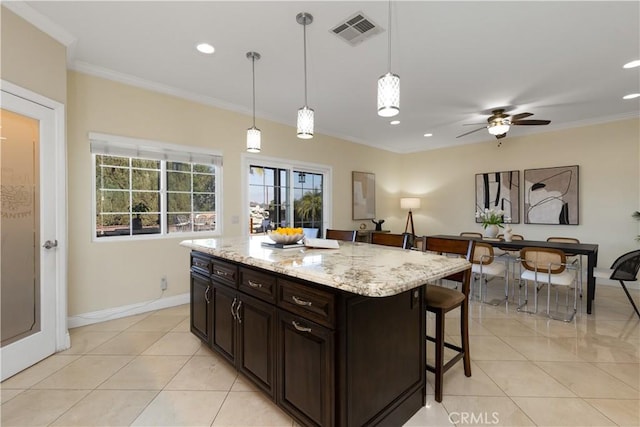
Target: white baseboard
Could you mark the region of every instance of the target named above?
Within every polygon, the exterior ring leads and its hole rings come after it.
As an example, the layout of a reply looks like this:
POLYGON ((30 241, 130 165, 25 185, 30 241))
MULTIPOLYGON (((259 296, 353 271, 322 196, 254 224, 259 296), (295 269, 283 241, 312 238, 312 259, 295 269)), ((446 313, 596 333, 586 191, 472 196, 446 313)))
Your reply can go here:
POLYGON ((67 317, 67 328, 73 328, 120 318, 165 308, 186 304, 190 302, 189 293, 185 293, 178 295, 164 298, 160 298, 146 302, 113 308, 67 317))

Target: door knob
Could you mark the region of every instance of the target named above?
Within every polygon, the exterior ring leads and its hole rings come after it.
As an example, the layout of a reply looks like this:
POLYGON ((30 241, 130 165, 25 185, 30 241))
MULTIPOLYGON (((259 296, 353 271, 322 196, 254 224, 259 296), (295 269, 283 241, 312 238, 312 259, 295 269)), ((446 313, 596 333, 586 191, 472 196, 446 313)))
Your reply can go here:
POLYGON ((50 241, 52 240, 47 240, 43 245, 44 248, 46 249, 50 249, 54 248, 58 246, 58 244, 57 240, 50 241))

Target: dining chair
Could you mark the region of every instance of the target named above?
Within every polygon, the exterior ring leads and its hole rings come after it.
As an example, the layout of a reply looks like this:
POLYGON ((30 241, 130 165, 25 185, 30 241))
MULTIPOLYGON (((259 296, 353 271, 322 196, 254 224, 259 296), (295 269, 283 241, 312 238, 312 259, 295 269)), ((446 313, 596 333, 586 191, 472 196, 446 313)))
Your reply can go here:
MULTIPOLYGON (((569 268, 577 270, 579 275, 579 294, 582 299, 583 274, 582 271, 582 257, 580 254, 564 251, 565 255, 566 255, 568 264, 567 268, 569 268)), ((549 237, 546 242, 573 243, 578 244, 580 243, 579 239, 575 238, 567 237, 549 237)))
POLYGON ((472 271, 474 275, 479 281, 479 301, 486 303, 487 284, 489 280, 489 276, 496 277, 504 277, 505 296, 504 300, 493 300, 488 304, 495 305, 499 305, 500 303, 508 300, 508 293, 509 285, 506 264, 502 262, 496 262, 496 258, 494 254, 494 248, 489 244, 480 242, 476 242, 472 259, 472 271))
POLYGON ((459 235, 462 237, 471 237, 483 239, 483 234, 478 232, 461 232, 459 235))
POLYGON ((375 232, 371 234, 371 243, 374 244, 398 247, 405 249, 409 249, 409 234, 405 233, 401 234, 385 233, 377 233, 375 232))
POLYGON ((640 312, 628 290, 624 282, 627 281, 637 281, 638 273, 640 269, 640 250, 636 250, 624 254, 617 258, 613 263, 610 269, 600 268, 595 268, 594 273, 595 277, 619 281, 623 288, 638 317, 640 317, 640 312))
MULTIPOLYGON (((518 285, 521 272, 521 265, 519 262, 519 257, 520 253, 519 249, 514 249, 498 246, 496 251, 494 247, 494 253, 498 259, 502 260, 506 263, 507 270, 506 274, 510 277, 512 284, 512 288, 515 289, 516 283, 516 277, 518 280, 518 285), (516 275, 515 266, 518 265, 519 269, 518 273, 516 275)), ((511 241, 520 241, 524 240, 524 236, 519 234, 512 234, 511 241)), ((504 240, 504 235, 500 233, 497 237, 501 240, 504 240)))
MULTIPOLYGON (((573 319, 577 310, 577 286, 575 286, 576 271, 567 268, 567 262, 565 253, 558 249, 535 247, 525 247, 520 252, 521 263, 524 270, 520 276, 525 282, 525 304, 526 306, 528 297, 527 292, 528 288, 527 281, 534 281, 534 313, 537 313, 538 297, 538 293, 544 285, 547 285, 547 316, 553 319, 569 322, 573 319), (550 311, 551 293, 551 288, 556 286, 556 313, 558 302, 558 286, 567 287, 566 300, 567 314, 561 318, 556 315, 552 315, 550 311), (573 283, 574 294, 573 311, 569 313, 568 299, 569 289, 573 283)), ((518 307, 519 312, 522 306, 518 307)))
POLYGON ((327 229, 325 233, 325 239, 331 239, 352 242, 356 242, 357 230, 345 230, 327 229))
MULTIPOLYGON (((425 305, 426 311, 434 313, 435 317, 435 336, 425 335, 425 340, 435 343, 435 360, 433 366, 426 362, 426 369, 435 374, 435 400, 441 403, 443 395, 443 377, 445 372, 455 365, 459 360, 463 360, 465 377, 471 377, 469 335, 468 331, 470 279, 472 274, 471 267, 462 272, 443 278, 460 284, 461 291, 427 283, 425 291, 425 305), (445 314, 460 306, 460 330, 461 346, 445 341, 445 314), (444 351, 445 347, 457 352, 448 362, 444 363, 444 351)), ((427 237, 423 251, 430 251, 445 255, 449 254, 461 256, 471 260, 476 242, 472 240, 462 240, 431 237, 427 237)))

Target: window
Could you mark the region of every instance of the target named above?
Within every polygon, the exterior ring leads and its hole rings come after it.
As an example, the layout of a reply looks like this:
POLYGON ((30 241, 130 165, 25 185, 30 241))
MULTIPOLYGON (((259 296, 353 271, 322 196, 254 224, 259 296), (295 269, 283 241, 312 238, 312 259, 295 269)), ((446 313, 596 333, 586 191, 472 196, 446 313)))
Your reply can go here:
POLYGON ((216 216, 220 194, 216 191, 221 175, 221 157, 213 154, 200 152, 190 148, 99 134, 90 134, 95 180, 95 238, 100 239, 126 236, 153 235, 166 235, 182 232, 202 232, 213 233, 218 231, 216 216))
POLYGON ((310 165, 288 164, 278 160, 261 158, 247 158, 246 163, 248 170, 248 212, 249 234, 262 233, 275 228, 289 226, 315 230, 318 236, 323 236, 326 228, 328 219, 324 213, 330 211, 328 207, 330 198, 327 183, 330 179, 331 168, 318 165, 310 165))

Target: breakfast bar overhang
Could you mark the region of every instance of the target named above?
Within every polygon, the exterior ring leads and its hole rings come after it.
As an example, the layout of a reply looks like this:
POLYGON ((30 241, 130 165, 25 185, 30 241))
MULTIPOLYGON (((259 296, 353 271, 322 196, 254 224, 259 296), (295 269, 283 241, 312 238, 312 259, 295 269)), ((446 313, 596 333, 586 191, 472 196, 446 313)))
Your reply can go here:
POLYGON ((208 346, 226 359, 266 394, 282 409, 304 425, 348 426, 375 425, 401 425, 423 406, 426 401, 424 284, 469 268, 470 264, 464 259, 363 243, 340 242, 339 249, 323 249, 300 247, 281 249, 263 246, 264 237, 235 237, 183 241, 180 245, 190 248, 191 304, 191 331, 208 346))

